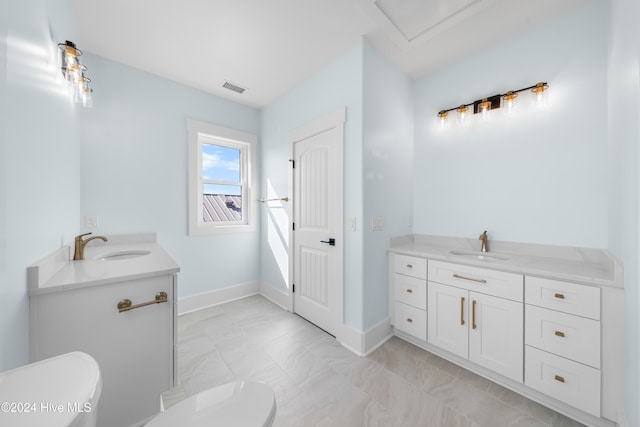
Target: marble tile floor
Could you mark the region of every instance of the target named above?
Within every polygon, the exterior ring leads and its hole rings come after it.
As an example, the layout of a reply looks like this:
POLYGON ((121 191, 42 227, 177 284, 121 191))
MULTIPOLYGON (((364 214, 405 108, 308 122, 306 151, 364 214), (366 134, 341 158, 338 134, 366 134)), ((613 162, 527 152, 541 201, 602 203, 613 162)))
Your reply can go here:
POLYGON ((582 426, 568 418, 400 339, 393 337, 367 357, 359 357, 341 346, 329 335, 296 315, 288 312, 259 295, 255 295, 178 317, 178 385, 163 396, 164 404, 168 407, 202 390, 236 380, 252 380, 264 382, 274 388, 278 409, 274 426, 349 426, 509 427, 582 426))

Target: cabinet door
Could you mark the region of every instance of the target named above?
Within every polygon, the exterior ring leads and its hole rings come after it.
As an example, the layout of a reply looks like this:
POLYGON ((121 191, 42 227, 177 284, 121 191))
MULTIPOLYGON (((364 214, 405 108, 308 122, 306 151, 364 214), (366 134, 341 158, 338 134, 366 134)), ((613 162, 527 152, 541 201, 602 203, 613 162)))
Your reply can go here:
POLYGON ((428 318, 428 342, 441 348, 465 358, 468 358, 468 333, 467 324, 469 319, 467 307, 468 291, 450 286, 440 284, 432 282, 428 282, 428 308, 427 312, 428 318))
POLYGON ((33 325, 37 337, 34 359, 38 360, 72 351, 83 351, 94 357, 98 363, 103 377, 103 387, 99 405, 97 425, 101 427, 138 425, 160 410, 159 395, 171 386, 173 373, 173 276, 159 276, 36 296, 33 307, 37 307, 37 323, 33 325), (116 306, 121 299, 129 299, 135 304, 153 300, 157 292, 167 292, 168 303, 154 304, 120 313, 116 306))
POLYGON ((469 302, 471 314, 469 328, 469 359, 474 362, 514 380, 523 383, 523 359, 524 345, 523 322, 523 304, 521 303, 478 293, 469 292, 469 302))

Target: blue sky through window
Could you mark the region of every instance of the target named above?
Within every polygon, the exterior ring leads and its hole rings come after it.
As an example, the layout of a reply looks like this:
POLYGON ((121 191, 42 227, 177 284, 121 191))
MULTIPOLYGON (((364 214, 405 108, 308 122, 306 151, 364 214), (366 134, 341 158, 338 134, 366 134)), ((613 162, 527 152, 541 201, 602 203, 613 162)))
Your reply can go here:
POLYGON ((216 194, 237 195, 241 195, 240 176, 240 158, 241 152, 239 149, 205 143, 202 143, 202 175, 204 180, 225 181, 229 183, 237 183, 238 185, 210 184, 204 184, 203 192, 207 194, 216 194))

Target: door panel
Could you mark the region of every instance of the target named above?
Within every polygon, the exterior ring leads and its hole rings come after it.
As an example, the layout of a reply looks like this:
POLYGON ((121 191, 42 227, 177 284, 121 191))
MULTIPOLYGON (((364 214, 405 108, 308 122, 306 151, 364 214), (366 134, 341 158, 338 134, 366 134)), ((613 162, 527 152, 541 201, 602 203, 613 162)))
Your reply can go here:
POLYGON ((428 308, 427 312, 428 318, 428 342, 467 359, 468 355, 468 338, 467 325, 469 321, 467 306, 467 297, 468 291, 450 286, 440 284, 433 282, 428 282, 428 308))
POLYGON ((521 303, 478 293, 470 292, 469 294, 472 313, 472 323, 469 330, 469 359, 474 362, 519 382, 523 382, 523 353, 524 349, 523 314, 523 304, 521 303))
POLYGON ((291 140, 294 163, 293 176, 293 219, 295 226, 293 234, 293 282, 295 289, 293 300, 294 312, 300 315, 333 335, 337 335, 343 319, 343 133, 344 111, 341 111, 337 121, 331 122, 318 129, 318 124, 314 122, 296 132, 296 137, 291 140))

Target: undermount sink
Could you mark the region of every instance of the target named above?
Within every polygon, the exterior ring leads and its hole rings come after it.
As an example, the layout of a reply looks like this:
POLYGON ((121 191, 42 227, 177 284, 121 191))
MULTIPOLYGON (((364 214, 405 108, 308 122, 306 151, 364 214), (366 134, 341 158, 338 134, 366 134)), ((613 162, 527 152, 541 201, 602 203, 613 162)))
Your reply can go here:
POLYGON ((135 258, 148 255, 151 252, 147 250, 130 250, 124 251, 115 252, 102 256, 97 259, 100 261, 111 261, 128 259, 135 258))
POLYGON ((490 253, 473 251, 455 250, 451 250, 450 254, 457 256, 465 257, 470 259, 474 259, 482 261, 504 261, 509 260, 509 257, 504 256, 490 253))

